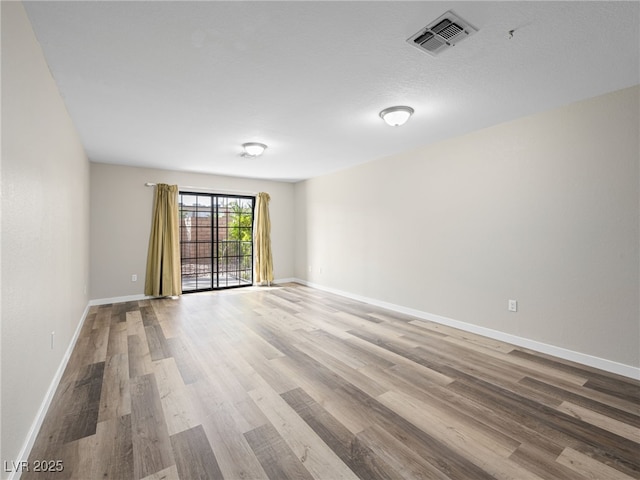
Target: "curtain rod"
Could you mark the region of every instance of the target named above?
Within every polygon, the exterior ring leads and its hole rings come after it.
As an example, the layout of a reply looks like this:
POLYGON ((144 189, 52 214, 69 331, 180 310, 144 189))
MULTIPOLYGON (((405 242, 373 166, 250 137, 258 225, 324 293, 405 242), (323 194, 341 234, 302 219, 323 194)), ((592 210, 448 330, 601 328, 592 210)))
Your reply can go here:
MULTIPOLYGON (((208 193, 218 193, 223 194, 236 195, 257 196, 257 192, 236 191, 232 190, 226 190, 212 189, 207 187, 187 186, 178 186, 179 190, 183 190, 202 191, 208 193)), ((145 185, 147 187, 152 187, 157 185, 156 183, 146 182, 145 185)))

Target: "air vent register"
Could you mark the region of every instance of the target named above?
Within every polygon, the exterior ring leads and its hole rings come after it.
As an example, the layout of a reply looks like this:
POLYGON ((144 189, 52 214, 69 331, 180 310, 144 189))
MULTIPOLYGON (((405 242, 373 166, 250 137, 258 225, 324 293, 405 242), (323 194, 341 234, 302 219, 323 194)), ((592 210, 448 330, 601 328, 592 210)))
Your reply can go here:
POLYGON ((461 42, 463 40, 477 32, 475 28, 449 10, 443 15, 412 36, 406 42, 433 56, 437 56, 461 42))

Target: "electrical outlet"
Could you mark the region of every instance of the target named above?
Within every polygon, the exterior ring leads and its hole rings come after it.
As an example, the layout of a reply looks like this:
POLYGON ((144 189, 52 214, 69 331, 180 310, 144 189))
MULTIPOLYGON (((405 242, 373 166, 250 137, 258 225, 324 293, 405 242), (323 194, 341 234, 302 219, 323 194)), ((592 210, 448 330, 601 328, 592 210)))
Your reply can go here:
POLYGON ((137 274, 132 274, 131 277, 131 281, 133 282, 137 282, 137 274))
POLYGON ((513 300, 511 299, 509 300, 508 301, 508 310, 511 312, 517 312, 517 300, 513 300))

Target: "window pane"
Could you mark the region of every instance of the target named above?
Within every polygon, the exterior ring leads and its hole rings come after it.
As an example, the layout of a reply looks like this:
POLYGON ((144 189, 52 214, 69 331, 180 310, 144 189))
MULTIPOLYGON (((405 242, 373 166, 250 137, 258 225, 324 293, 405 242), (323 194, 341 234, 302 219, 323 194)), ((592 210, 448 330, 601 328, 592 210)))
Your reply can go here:
POLYGON ((198 243, 197 246, 197 252, 198 258, 202 258, 204 257, 206 258, 211 257, 211 243, 198 243))
POLYGON ((181 200, 183 207, 186 206, 191 206, 195 207, 197 203, 197 199, 198 197, 194 195, 181 195, 181 200))

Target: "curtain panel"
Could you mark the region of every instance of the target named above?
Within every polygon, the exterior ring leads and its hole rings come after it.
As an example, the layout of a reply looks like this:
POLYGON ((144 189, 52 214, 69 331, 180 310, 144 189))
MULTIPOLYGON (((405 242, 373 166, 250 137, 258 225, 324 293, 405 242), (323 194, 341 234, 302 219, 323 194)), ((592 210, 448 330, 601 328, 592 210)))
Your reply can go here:
POLYGON ((157 184, 155 188, 155 195, 151 230, 149 242, 145 286, 145 295, 158 297, 165 296, 174 296, 181 295, 181 273, 179 231, 178 196, 178 185, 157 184))
POLYGON ((256 209, 254 232, 254 283, 259 284, 267 283, 269 286, 273 280, 273 266, 270 235, 271 227, 269 212, 269 205, 270 197, 268 193, 261 192, 257 194, 256 203, 256 209))

